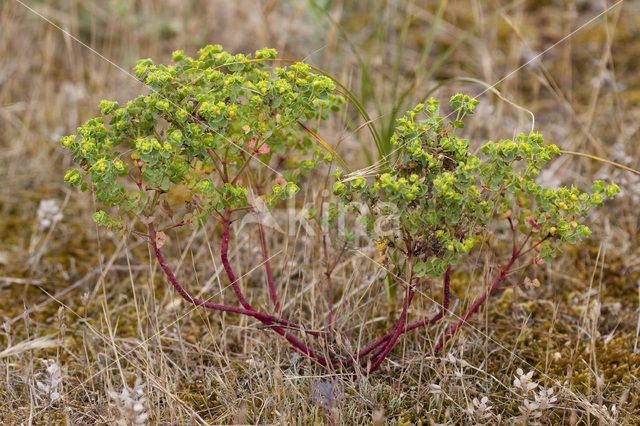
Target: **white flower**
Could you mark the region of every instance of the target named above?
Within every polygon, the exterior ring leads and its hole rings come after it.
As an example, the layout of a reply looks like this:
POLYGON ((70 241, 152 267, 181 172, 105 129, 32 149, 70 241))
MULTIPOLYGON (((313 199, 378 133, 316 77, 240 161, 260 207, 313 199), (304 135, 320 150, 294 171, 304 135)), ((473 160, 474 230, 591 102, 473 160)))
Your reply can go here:
POLYGON ((521 412, 522 412, 529 416, 529 417, 536 418, 541 417, 542 413, 543 412, 539 411, 540 405, 536 402, 525 399, 523 403, 523 406, 520 407, 521 412))
POLYGON ((57 201, 54 199, 47 199, 45 200, 41 200, 39 206, 37 213, 37 217, 39 222, 40 228, 45 229, 49 227, 54 223, 62 220, 63 216, 58 205, 57 201))

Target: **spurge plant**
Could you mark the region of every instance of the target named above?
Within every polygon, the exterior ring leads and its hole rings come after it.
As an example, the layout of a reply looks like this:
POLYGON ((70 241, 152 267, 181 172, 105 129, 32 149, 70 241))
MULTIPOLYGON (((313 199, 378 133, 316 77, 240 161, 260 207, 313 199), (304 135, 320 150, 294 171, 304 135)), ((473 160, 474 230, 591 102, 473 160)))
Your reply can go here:
POLYGON ((476 246, 491 250, 495 243, 496 222, 504 221, 511 236, 508 261, 502 265, 484 292, 445 334, 428 355, 439 350, 467 320, 493 294, 500 290, 500 285, 514 270, 551 261, 563 243, 573 244, 590 234, 589 228, 579 222, 591 208, 601 205, 606 197, 612 197, 620 191, 618 187, 597 180, 593 185, 591 195, 574 188, 545 189, 534 180, 545 163, 561 152, 555 145, 544 145, 540 134, 520 135, 513 141, 488 142, 480 148, 484 158, 469 154, 469 140, 456 138, 455 130, 464 126, 463 119, 473 113, 478 101, 459 93, 451 98, 451 107, 456 118, 448 123, 439 115, 439 103, 432 99, 417 106, 398 120, 392 142, 398 157, 394 165, 370 182, 364 177, 350 176, 342 181, 340 171, 333 189, 343 202, 332 219, 344 214, 360 214, 377 245, 392 283, 404 288, 402 311, 394 328, 359 354, 358 359, 370 355, 371 371, 375 370, 390 351, 401 334, 440 321, 450 306, 450 269, 476 246), (434 317, 407 324, 406 318, 409 306, 427 278, 444 276, 443 295, 440 312, 434 317))
MULTIPOLYGON (((393 141, 396 162, 377 176, 344 175, 337 171, 333 191, 341 200, 333 205, 327 220, 334 223, 341 215, 363 216, 367 231, 377 243, 391 283, 404 289, 403 307, 392 330, 359 352, 350 354, 343 348, 327 347, 331 323, 323 330, 312 330, 286 319, 272 273, 265 228, 259 219, 257 224, 268 291, 273 308, 271 315, 257 310, 246 298, 228 259, 231 223, 250 213, 260 216, 297 193, 303 176, 323 162, 331 165, 336 154, 322 146, 313 126, 303 124, 310 119, 325 119, 345 101, 335 93, 334 80, 303 63, 277 59, 274 49, 257 50, 255 57, 225 53, 219 45, 201 48, 197 60, 175 51, 172 66, 154 65, 150 59, 140 60, 135 68, 136 76, 152 90, 122 105, 107 100, 99 104, 103 117, 93 118, 78 129, 78 135, 64 136, 61 141, 79 166, 67 172, 64 178, 71 186, 90 191, 109 211, 100 210, 92 216, 98 224, 120 233, 146 239, 171 285, 187 302, 215 310, 237 313, 257 319, 307 357, 323 366, 367 374, 379 368, 402 334, 440 321, 449 308, 451 268, 475 247, 491 249, 496 222, 506 222, 512 237, 510 256, 482 295, 432 349, 437 352, 466 320, 495 292, 516 266, 551 261, 562 243, 573 243, 589 235, 589 229, 578 221, 591 209, 620 190, 597 180, 590 195, 575 188, 547 189, 534 182, 542 166, 560 151, 553 145, 545 145, 539 134, 521 135, 512 141, 489 142, 482 147, 483 159, 469 153, 469 142, 454 135, 466 115, 472 114, 478 101, 459 94, 450 99, 456 118, 449 122, 439 116, 438 102, 430 100, 408 112, 397 121, 393 141), (161 251, 168 229, 186 226, 205 226, 211 218, 221 226, 220 258, 239 304, 225 305, 192 297, 178 280, 161 251), (410 323, 406 317, 413 298, 427 280, 443 276, 443 300, 438 315, 410 323), (168 194, 177 191, 189 194, 186 206, 172 204, 168 194), (376 226, 383 222, 392 226, 376 226)), ((345 255, 352 246, 347 237, 339 255, 345 255)), ((334 293, 328 290, 330 311, 334 293)))

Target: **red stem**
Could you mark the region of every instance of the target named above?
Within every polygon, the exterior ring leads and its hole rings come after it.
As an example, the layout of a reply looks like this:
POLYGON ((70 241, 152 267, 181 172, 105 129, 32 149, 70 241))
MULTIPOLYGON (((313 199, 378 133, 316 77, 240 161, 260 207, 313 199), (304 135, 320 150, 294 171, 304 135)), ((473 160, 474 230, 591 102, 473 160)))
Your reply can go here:
POLYGON ((184 226, 185 224, 185 222, 180 222, 169 226, 162 229, 160 230, 163 232, 179 227, 184 226))
POLYGON ((430 319, 426 319, 410 324, 405 328, 405 332, 427 325, 432 324, 438 321, 443 318, 444 314, 448 309, 450 305, 450 286, 451 268, 450 264, 447 268, 444 280, 443 287, 443 303, 440 312, 430 319))
POLYGON ((245 309, 234 306, 217 304, 206 301, 190 296, 179 283, 163 256, 155 241, 156 232, 153 224, 149 224, 148 227, 150 236, 149 241, 162 270, 168 278, 172 285, 185 300, 198 306, 202 306, 211 309, 236 313, 253 317, 263 322, 268 322, 280 324, 284 326, 304 331, 306 333, 315 336, 320 336, 321 333, 304 329, 299 325, 294 323, 252 310, 245 309))
POLYGON ((446 343, 465 322, 471 315, 477 311, 479 307, 483 304, 490 294, 498 287, 499 283, 503 280, 507 273, 519 256, 518 251, 515 251, 507 265, 502 270, 498 276, 494 280, 490 288, 476 301, 465 315, 461 319, 458 323, 451 328, 435 347, 432 352, 428 353, 425 357, 431 356, 442 348, 446 343))
MULTIPOLYGON (((182 288, 163 256, 159 248, 156 243, 156 232, 153 224, 148 224, 150 239, 150 243, 161 267, 165 273, 172 285, 185 300, 198 306, 201 306, 216 310, 233 312, 256 318, 273 329, 277 333, 284 337, 292 346, 305 355, 313 359, 321 365, 326 367, 327 363, 325 359, 315 354, 312 350, 280 327, 274 324, 282 324, 283 326, 290 327, 304 331, 299 325, 264 314, 251 309, 243 309, 238 307, 216 304, 192 297, 182 288)), ((231 272, 230 280, 234 280, 233 270, 229 269, 227 273, 231 272)), ((311 335, 320 335, 316 332, 306 332, 311 335)))
MULTIPOLYGON (((364 368, 370 360, 376 359, 386 350, 388 343, 394 336, 397 328, 402 318, 402 314, 398 319, 392 331, 383 336, 384 342, 382 342, 378 345, 378 349, 369 357, 369 360, 361 361, 361 366, 364 368), (385 343, 384 346, 382 343, 385 343)), ((405 296, 407 291, 405 290, 405 296)))
POLYGON ((260 213, 258 213, 258 226, 261 244, 262 253, 263 257, 268 285, 269 291, 274 307, 276 314, 280 313, 281 308, 276 291, 272 275, 270 264, 268 248, 267 247, 265 234, 260 213))
MULTIPOLYGON (((408 325, 404 328, 403 333, 427 325, 435 323, 444 316, 445 311, 447 311, 450 305, 450 286, 451 266, 449 265, 446 271, 443 284, 443 303, 440 312, 433 317, 422 320, 408 325)), ((360 359, 366 356, 381 345, 388 341, 393 336, 391 332, 382 337, 365 349, 358 353, 355 358, 351 358, 345 361, 343 365, 347 366, 360 359)), ((376 354, 371 358, 375 358, 376 354)))
POLYGON ((402 312, 395 327, 393 334, 388 343, 385 345, 378 358, 370 368, 367 374, 370 374, 378 368, 392 349, 398 339, 403 332, 403 329, 406 319, 408 308, 412 300, 416 290, 411 286, 405 290, 405 298, 402 312))
MULTIPOLYGON (((533 250, 552 236, 549 232, 545 237, 540 240, 524 251, 518 252, 518 257, 521 257, 533 250)), ((522 246, 520 250, 522 250, 522 246)))
MULTIPOLYGON (((241 304, 249 311, 255 311, 244 298, 241 292, 234 274, 228 259, 228 246, 230 222, 228 212, 223 222, 223 233, 221 247, 221 257, 224 269, 229 279, 232 283, 233 288, 241 304)), ((326 367, 327 363, 325 359, 316 354, 309 348, 301 342, 279 327, 271 327, 274 331, 282 336, 301 352, 313 359, 321 365, 326 367)), ((262 321, 267 325, 273 325, 271 321, 266 322, 262 321)))
POLYGON ((244 308, 250 311, 255 311, 244 297, 240 289, 230 264, 228 257, 229 235, 230 225, 229 215, 227 211, 223 220, 223 232, 221 246, 221 258, 223 266, 230 281, 233 289, 239 301, 244 308))

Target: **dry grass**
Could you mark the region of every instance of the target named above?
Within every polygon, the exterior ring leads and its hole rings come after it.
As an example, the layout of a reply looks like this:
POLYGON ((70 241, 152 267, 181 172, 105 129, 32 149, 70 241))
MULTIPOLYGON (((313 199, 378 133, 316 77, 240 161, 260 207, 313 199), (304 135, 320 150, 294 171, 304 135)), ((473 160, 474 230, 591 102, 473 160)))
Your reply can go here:
MULTIPOLYGON (((284 57, 306 58, 358 89, 366 66, 365 89, 375 89, 366 106, 388 120, 389 97, 414 78, 428 31, 433 26, 439 2, 377 2, 335 1, 327 12, 335 24, 305 1, 33 1, 7 0, 0 5, 0 313, 0 417, 4 423, 136 424, 253 423, 309 424, 336 421, 344 424, 499 423, 638 424, 640 359, 639 345, 640 253, 637 234, 640 179, 585 159, 563 156, 542 177, 546 183, 587 185, 595 177, 613 178, 623 188, 623 196, 589 219, 594 233, 588 244, 566 250, 550 267, 532 272, 544 283, 539 289, 508 291, 490 302, 436 359, 412 359, 430 349, 447 324, 405 336, 378 374, 365 378, 340 380, 322 402, 312 395, 340 374, 312 366, 248 318, 191 308, 171 290, 145 245, 97 230, 90 217, 96 206, 88 196, 68 189, 61 180, 69 161, 57 141, 96 113, 100 99, 126 101, 144 88, 126 72, 142 56, 166 63, 175 48, 191 53, 206 43, 221 43, 228 51, 252 51, 265 46, 276 47, 284 57), (547 410, 514 384, 519 367, 544 389, 553 388, 556 399, 547 410), (37 215, 41 200, 55 199, 65 217, 43 229, 37 215), (25 5, 52 21, 55 26, 29 11, 25 5), (320 408, 327 401, 337 406, 332 411, 320 408)), ((627 1, 558 44, 554 44, 608 7, 605 1, 542 6, 532 1, 511 9, 470 36, 411 96, 417 99, 441 79, 464 76, 493 83, 509 76, 497 86, 504 97, 536 114, 536 128, 560 148, 602 156, 637 168, 640 86, 638 74, 640 8, 627 1)), ((380 334, 389 322, 382 272, 366 256, 373 257, 376 249, 368 246, 343 258, 334 273, 337 339, 356 350, 380 334)), ((325 324, 325 304, 321 236, 309 236, 300 229, 290 238, 274 232, 269 242, 276 279, 289 318, 319 328, 325 324)), ((220 229, 212 228, 171 233, 167 257, 191 293, 233 304, 217 253, 220 229)), ((488 138, 507 138, 531 128, 530 116, 487 92, 466 133, 476 147, 488 138)), ((502 2, 451 1, 436 29, 429 63, 436 60, 463 31, 485 21, 502 2)), ((231 258, 254 305, 269 311, 254 227, 248 226, 234 236, 231 258)), ((339 150, 355 169, 367 164, 360 145, 373 146, 362 129, 355 135, 339 122, 323 128, 325 139, 339 141, 339 150)), ((486 270, 478 273, 471 261, 454 275, 455 312, 460 314, 481 290, 486 270)), ((437 308, 439 282, 409 312, 417 320, 437 308)), ((298 202, 323 202, 324 174, 309 180, 298 202)), ((458 82, 439 89, 434 96, 445 99, 454 92, 481 93, 481 86, 458 82)))

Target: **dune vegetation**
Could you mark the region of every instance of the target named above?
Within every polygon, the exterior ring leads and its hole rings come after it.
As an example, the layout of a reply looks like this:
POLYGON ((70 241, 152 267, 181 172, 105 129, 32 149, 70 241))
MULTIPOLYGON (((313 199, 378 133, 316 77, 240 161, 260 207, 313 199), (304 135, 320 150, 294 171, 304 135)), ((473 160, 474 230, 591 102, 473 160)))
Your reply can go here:
POLYGON ((638 75, 640 9, 631 2, 300 0, 127 1, 6 0, 0 8, 0 424, 638 424, 640 420, 640 251, 638 247, 640 79, 638 75))

